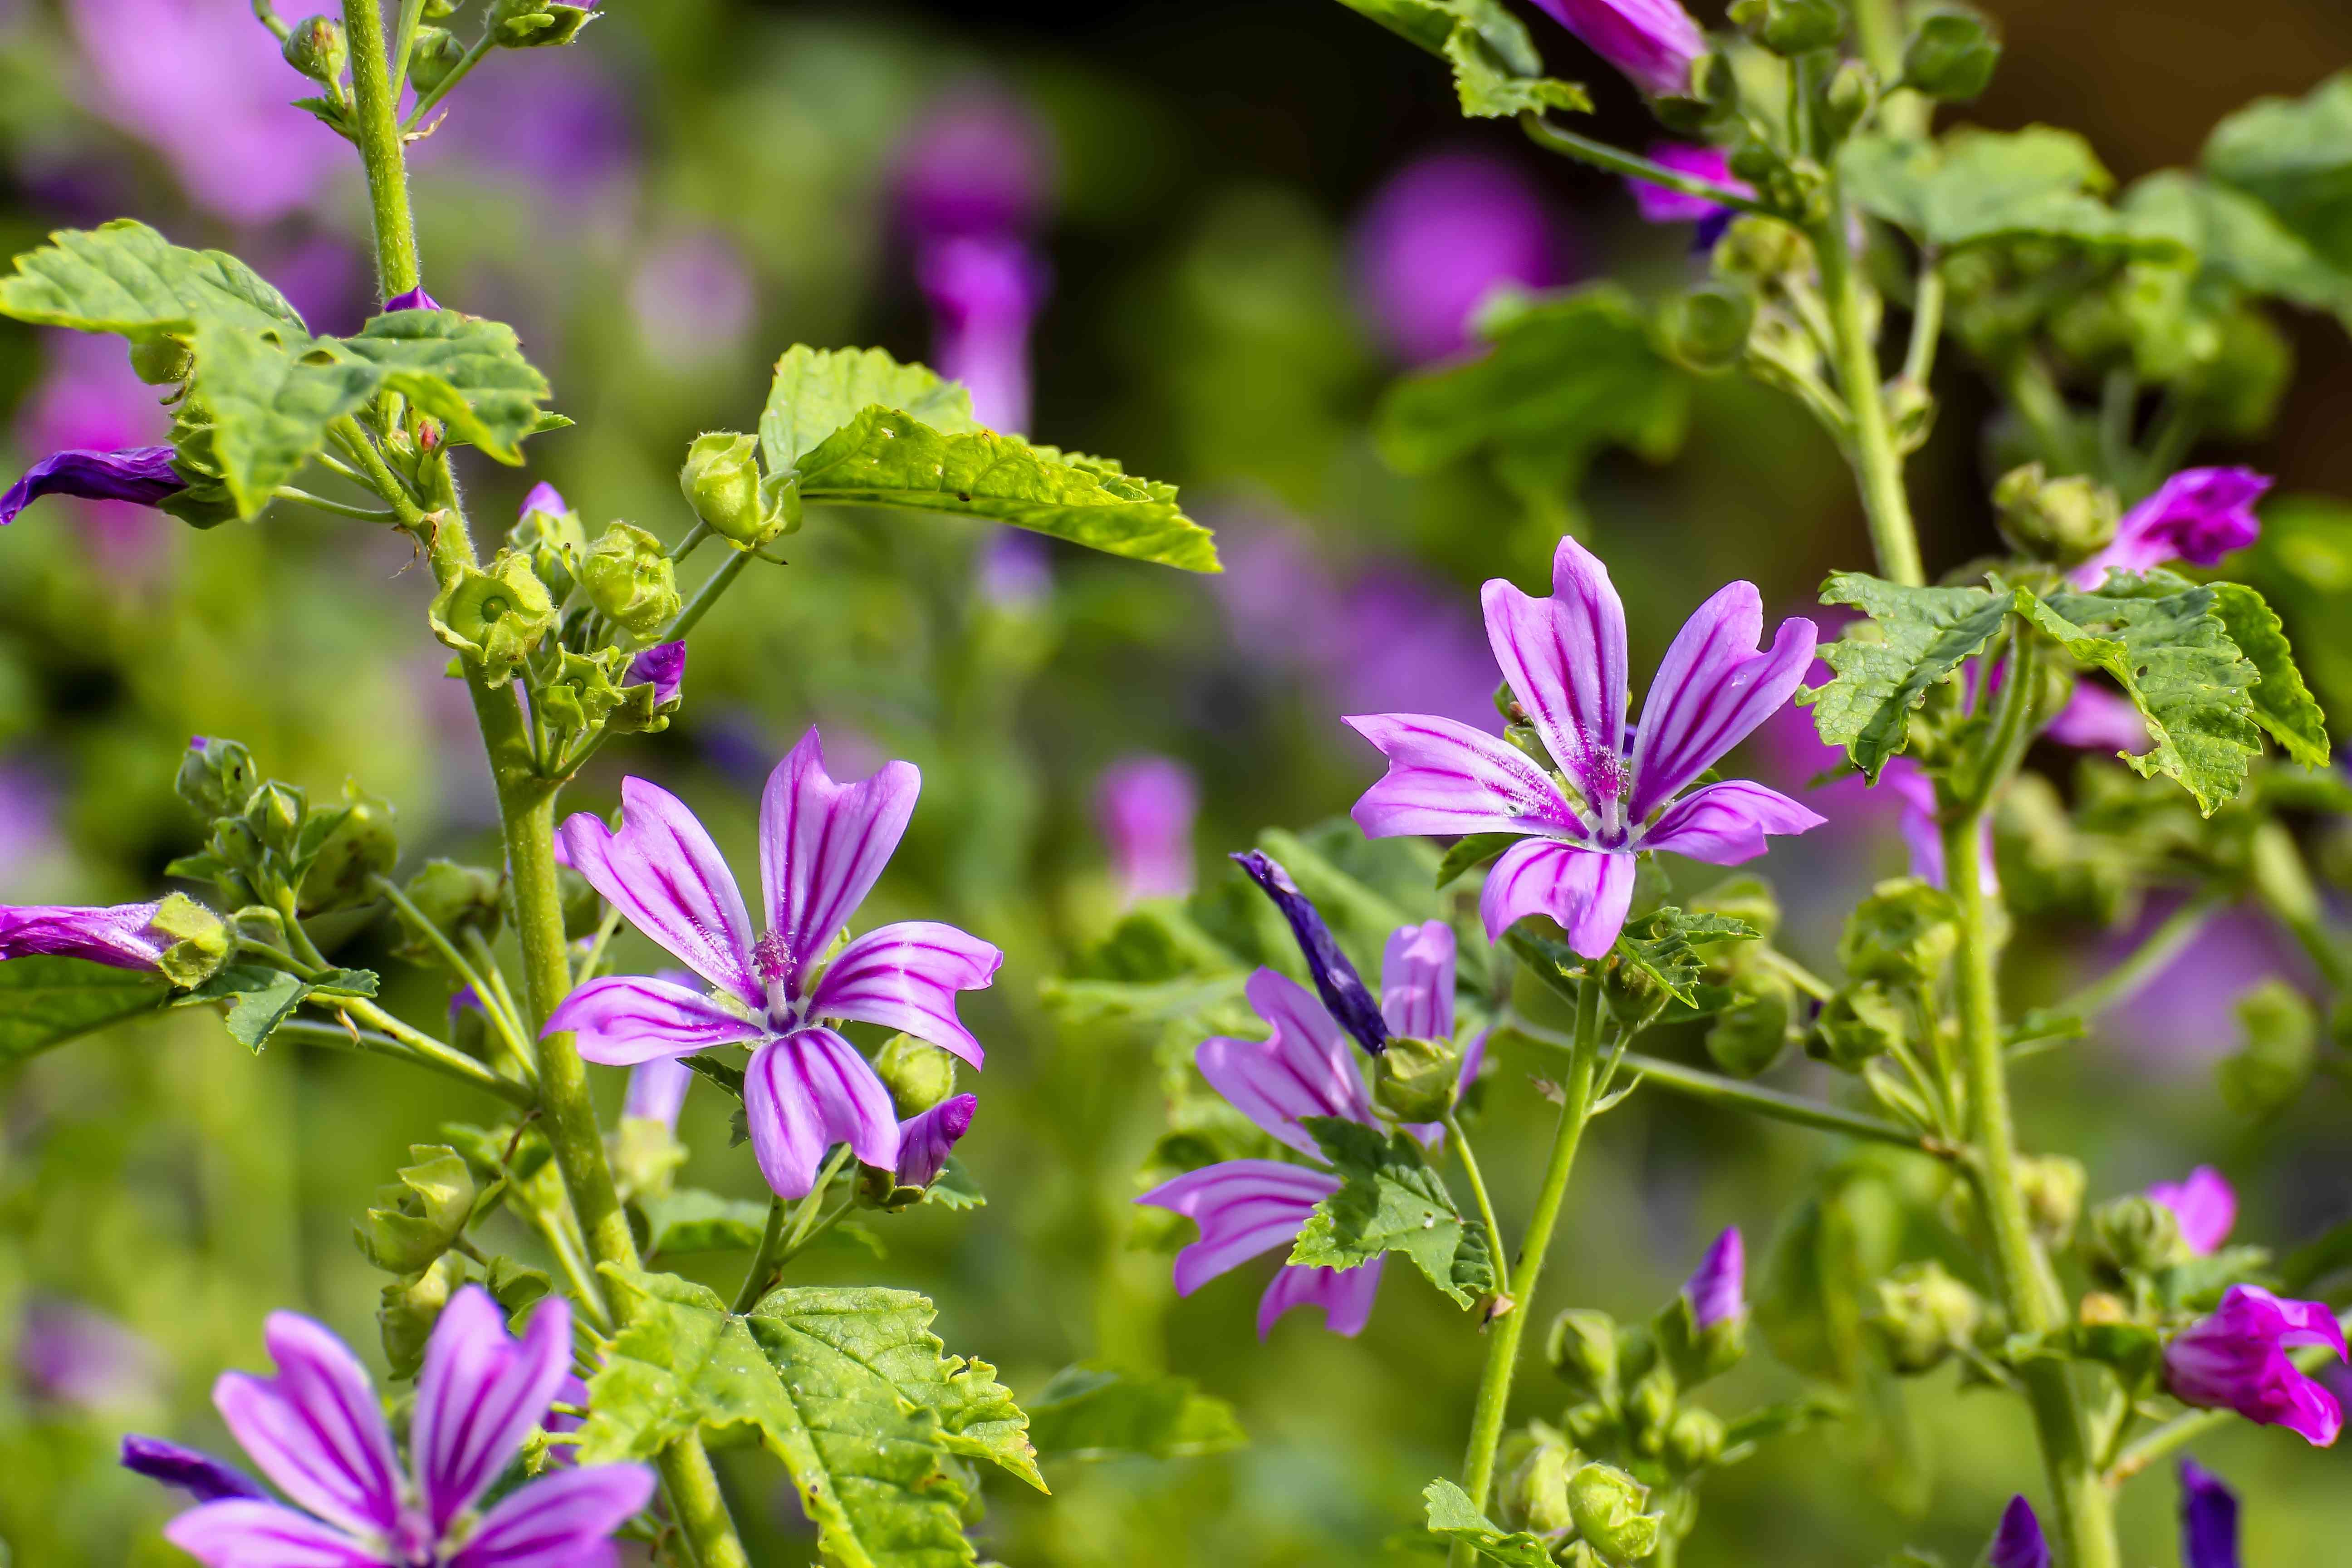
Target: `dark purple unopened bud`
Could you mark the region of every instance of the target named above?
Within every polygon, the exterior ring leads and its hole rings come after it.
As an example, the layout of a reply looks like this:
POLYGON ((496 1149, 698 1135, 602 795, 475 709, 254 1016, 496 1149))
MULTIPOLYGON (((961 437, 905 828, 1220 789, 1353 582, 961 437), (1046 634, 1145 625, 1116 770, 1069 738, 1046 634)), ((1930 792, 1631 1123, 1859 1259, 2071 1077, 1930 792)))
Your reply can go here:
POLYGON ((927 1188, 939 1175, 954 1146, 970 1129, 976 1109, 976 1097, 969 1092, 956 1095, 900 1123, 900 1152, 896 1172, 898 1185, 909 1188, 927 1188))
POLYGON ((1275 903, 1291 927, 1318 994, 1329 1015, 1375 1057, 1385 1051, 1390 1034, 1377 1000, 1338 944, 1314 905, 1296 886, 1286 870, 1261 851, 1254 850, 1231 856, 1275 903))
POLYGON ((1743 1239, 1737 1226, 1727 1228, 1710 1247, 1683 1289, 1683 1294, 1690 1300, 1696 1327, 1703 1331, 1717 1324, 1738 1319, 1748 1311, 1744 1297, 1745 1263, 1743 1239))
POLYGON ((130 1470, 187 1493, 199 1503, 240 1500, 266 1500, 268 1495, 257 1482, 235 1467, 208 1455, 152 1436, 127 1433, 121 1440, 120 1462, 130 1470))
POLYGON ((2334 1313, 2324 1303, 2284 1300, 2257 1286, 2231 1286, 2216 1310, 2174 1336, 2164 1350, 2164 1373, 2168 1389, 2184 1403, 2202 1407, 2230 1409, 2258 1424, 2284 1426, 2317 1447, 2331 1447, 2342 1428, 2342 1409, 2333 1393, 2296 1366, 2286 1352, 2296 1347, 2324 1346, 2344 1359, 2347 1339, 2334 1313))
POLYGON ((655 703, 657 708, 668 706, 679 700, 687 656, 687 644, 683 639, 656 645, 635 655, 627 668, 623 682, 624 686, 649 682, 655 686, 655 703))
POLYGON ((444 308, 420 287, 393 297, 384 302, 383 313, 415 310, 436 310, 444 308))
POLYGON ((1650 96, 1676 97, 1689 94, 1694 64, 1707 51, 1705 35, 1677 0, 1537 0, 1537 4, 1650 96))
POLYGON ((2222 1480, 2188 1458, 2181 1461, 2179 1473, 2181 1489, 2181 1554, 2183 1568, 2240 1568, 2238 1497, 2222 1480))
POLYGON ((12 521, 34 500, 51 495, 129 501, 153 506, 187 489, 187 482, 172 468, 173 447, 164 445, 110 451, 71 449, 54 453, 35 464, 0 497, 0 526, 12 521))
POLYGON ((2051 1552, 2037 1518, 2028 1500, 2021 1495, 2013 1497, 2004 1512, 1988 1552, 1987 1568, 2052 1568, 2051 1552))

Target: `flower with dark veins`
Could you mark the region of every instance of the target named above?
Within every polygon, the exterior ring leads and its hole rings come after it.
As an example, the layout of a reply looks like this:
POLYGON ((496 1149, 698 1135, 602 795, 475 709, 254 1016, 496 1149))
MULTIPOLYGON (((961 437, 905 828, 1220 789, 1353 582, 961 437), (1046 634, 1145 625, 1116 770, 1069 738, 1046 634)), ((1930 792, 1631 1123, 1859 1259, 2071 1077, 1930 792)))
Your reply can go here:
POLYGON ((0 496, 0 526, 13 521, 32 501, 47 496, 67 496, 88 500, 129 501, 153 507, 187 489, 188 481, 173 467, 174 449, 167 444, 110 451, 74 449, 55 452, 35 463, 0 496))

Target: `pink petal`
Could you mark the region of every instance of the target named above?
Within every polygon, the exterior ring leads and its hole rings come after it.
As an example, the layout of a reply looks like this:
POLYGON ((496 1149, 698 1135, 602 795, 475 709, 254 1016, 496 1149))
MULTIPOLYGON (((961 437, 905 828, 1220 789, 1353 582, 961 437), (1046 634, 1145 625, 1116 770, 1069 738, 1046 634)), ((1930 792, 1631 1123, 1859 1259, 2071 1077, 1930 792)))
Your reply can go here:
POLYGON ((950 925, 914 921, 880 927, 852 941, 827 966, 809 1003, 810 1016, 859 1020, 908 1033, 959 1056, 976 1068, 983 1065, 984 1050, 956 1016, 956 993, 987 987, 1003 958, 999 949, 950 925))
POLYGON ((111 907, 0 906, 0 961, 35 955, 68 955, 118 968, 154 969, 169 943, 151 933, 152 923, 161 906, 159 901, 111 907))
POLYGON ((1319 1146, 1297 1119, 1307 1116, 1342 1117, 1369 1124, 1374 1121, 1370 1098, 1348 1037, 1310 991, 1272 969, 1261 968, 1245 984, 1245 994, 1257 1013, 1274 1028, 1272 1038, 1257 1041, 1213 1037, 1201 1043, 1195 1061, 1211 1086, 1265 1131, 1302 1152, 1320 1161, 1319 1146))
MULTIPOLYGON (((1660 141, 1650 145, 1647 155, 1650 161, 1675 172, 1752 196, 1752 187, 1730 174, 1728 151, 1720 147, 1660 141)), ((1649 224, 1696 223, 1708 218, 1724 209, 1706 196, 1695 195, 1631 176, 1626 183, 1634 196, 1641 219, 1649 224)))
POLYGON ((1624 800, 1627 781, 1622 751, 1628 689, 1625 619, 1622 605, 1602 563, 1572 538, 1562 537, 1554 557, 1554 595, 1536 600, 1501 578, 1487 582, 1482 595, 1488 637, 1499 667, 1553 758, 1597 810, 1603 802, 1624 800))
POLYGON ((712 1047, 758 1038, 765 1032, 761 1025, 726 1009, 700 992, 662 978, 614 977, 595 980, 571 994, 551 1016, 542 1035, 572 1030, 582 1058, 602 1065, 626 1066, 687 1055, 712 1047))
POLYGON ((504 1498, 484 1516, 477 1531, 450 1562, 450 1568, 583 1568, 583 1553, 593 1553, 622 1524, 648 1506, 655 1488, 655 1473, 645 1466, 625 1463, 582 1467, 547 1474, 504 1498))
POLYGON ((2174 1212, 2182 1240, 2195 1256, 2205 1257, 2221 1247, 2233 1228, 2238 1207, 2234 1190, 2225 1178, 2210 1166, 2200 1165, 2181 1183, 2159 1183, 2147 1188, 2145 1196, 2174 1212))
POLYGON ((755 1157, 773 1193, 789 1199, 805 1196, 813 1188, 828 1148, 846 1142, 860 1163, 894 1171, 899 1152, 900 1131, 889 1093, 864 1056, 843 1037, 826 1028, 807 1028, 760 1047, 747 1069, 745 1107, 755 1157))
POLYGON ((1480 914, 1490 941, 1497 941, 1517 920, 1531 914, 1549 915, 1566 930, 1571 948, 1585 958, 1601 958, 1611 950, 1628 913, 1635 876, 1635 857, 1631 852, 1593 850, 1553 841, 1530 839, 1511 847, 1490 868, 1481 899, 1480 914))
POLYGON ((1384 1258, 1378 1258, 1348 1270, 1285 1264, 1263 1295, 1257 1317, 1257 1331, 1261 1340, 1266 1339, 1279 1317, 1297 1306, 1315 1307, 1323 1310, 1327 1331, 1346 1337, 1355 1337, 1366 1325, 1375 1300, 1384 1258))
POLYGON ((495 1480, 541 1419, 571 1367, 571 1310, 562 1297, 550 1297, 538 1304, 520 1343, 509 1336, 501 1310, 481 1286, 463 1287, 445 1309, 427 1345, 412 1432, 412 1460, 435 1531, 442 1531, 495 1480))
POLYGON ((2095 589, 2110 570, 2141 573, 2179 560, 2210 568, 2230 552, 2253 543, 2261 532, 2252 507, 2274 482, 2267 477, 2243 468, 2210 468, 2179 470, 2122 518, 2111 545, 2069 575, 2077 588, 2095 589))
POLYGON ((2087 750, 2105 750, 2138 754, 2151 744, 2145 722, 2133 702, 2119 693, 2084 679, 2077 682, 2069 703, 2046 728, 2044 734, 2059 744, 2087 750))
POLYGON ((899 1122, 900 1151, 896 1170, 897 1183, 903 1187, 929 1187, 937 1178, 953 1149, 969 1130, 976 1113, 977 1096, 962 1092, 899 1122))
POLYGON ((344 1533, 291 1509, 266 1501, 237 1500, 211 1502, 180 1514, 164 1525, 163 1538, 209 1568, 390 1568, 389 1560, 367 1552, 344 1533))
POLYGON ((1704 33, 1676 0, 1536 0, 1537 4, 1646 93, 1654 96, 1681 96, 1690 92, 1693 65, 1707 47, 1704 33))
POLYGON ((1294 1241, 1316 1205, 1342 1185, 1338 1176, 1273 1160, 1228 1161, 1183 1174, 1135 1199, 1137 1204, 1160 1207, 1196 1220, 1202 1239, 1180 1251, 1174 1266, 1174 1284, 1180 1295, 1189 1295, 1201 1285, 1253 1257, 1294 1241))
POLYGON ((1671 804, 1654 825, 1644 831, 1639 842, 1643 849, 1672 852, 1713 865, 1735 865, 1765 854, 1767 834, 1799 834, 1825 824, 1827 819, 1773 790, 1748 781, 1728 781, 1706 786, 1671 804))
POLYGON ((633 777, 623 780, 624 826, 614 834, 592 814, 575 814, 559 830, 572 868, 640 931, 711 983, 754 1007, 764 1004, 765 992, 754 974, 749 915, 734 879, 708 833, 678 797, 646 781, 633 777))
POLYGON ((795 994, 802 994, 799 977, 813 966, 869 892, 902 837, 919 793, 920 773, 910 763, 890 761, 866 781, 837 784, 825 772, 820 736, 813 728, 771 773, 762 797, 760 829, 761 878, 771 941, 780 944, 788 984, 795 994))
POLYGON ((1783 622, 1769 652, 1755 650, 1762 623, 1760 598, 1753 584, 1737 581, 1718 591, 1687 620, 1663 659, 1644 703, 1633 760, 1634 781, 1628 816, 1637 822, 1668 801, 1788 701, 1812 660, 1816 634, 1812 622, 1796 617, 1783 622))
POLYGON ((390 1433, 368 1374, 352 1352, 324 1325, 299 1314, 278 1310, 265 1321, 265 1344, 279 1373, 272 1379, 237 1373, 224 1373, 215 1384, 214 1400, 228 1427, 255 1463, 289 1498, 315 1515, 354 1534, 388 1531, 399 1516, 401 1480, 390 1433))
POLYGON ((1581 836, 1585 830, 1550 778, 1529 758, 1504 741, 1452 720, 1429 715, 1353 715, 1342 721, 1370 740, 1389 761, 1386 774, 1360 797, 1351 815, 1370 837, 1513 831, 1581 836))
POLYGON ((1432 921, 1418 926, 1402 926, 1391 934, 1384 951, 1381 972, 1381 1008, 1392 1034, 1424 1039, 1449 1038, 1453 1036, 1456 943, 1454 931, 1443 921, 1432 921))

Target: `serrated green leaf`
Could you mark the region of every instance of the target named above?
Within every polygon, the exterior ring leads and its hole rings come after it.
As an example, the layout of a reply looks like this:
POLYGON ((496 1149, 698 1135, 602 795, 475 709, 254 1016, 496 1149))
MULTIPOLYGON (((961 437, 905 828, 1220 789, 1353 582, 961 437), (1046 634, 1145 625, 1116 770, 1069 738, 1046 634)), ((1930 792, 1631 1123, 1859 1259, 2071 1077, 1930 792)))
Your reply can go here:
POLYGON ((1448 1542, 1467 1545, 1485 1557, 1518 1568, 1550 1568, 1552 1562, 1549 1546, 1543 1538, 1528 1531, 1506 1531, 1486 1518, 1465 1492, 1453 1481, 1442 1479, 1432 1481, 1424 1490, 1426 1527, 1430 1532, 1448 1542))
POLYGON ((2167 170, 2137 182, 2125 197, 2121 206, 2142 226, 2171 233, 2199 256, 2200 274, 2253 295, 2277 298, 2309 309, 2331 312, 2352 328, 2352 273, 2328 261, 2252 195, 2183 171, 2167 170))
POLYGON ((1435 875, 1435 887, 1442 890, 1470 870, 1491 862, 1525 836, 1512 833, 1484 833, 1465 836, 1446 850, 1435 875))
POLYGON ((1040 1455, 1049 1460, 1084 1461, 1126 1456, 1167 1459, 1224 1452, 1246 1446, 1247 1438, 1230 1403, 1199 1393, 1192 1379, 1173 1375, 1139 1373, 1079 1363, 1061 1370, 1028 1405, 1030 1436, 1040 1455))
POLYGON ((2084 139, 2073 132, 2034 125, 2011 133, 1961 126, 1937 142, 1877 135, 1856 136, 1839 153, 1839 170, 1846 192, 1863 209, 1903 228, 1922 243, 1948 253, 1977 244, 2016 239, 2054 239, 2133 256, 2179 259, 2189 254, 2179 239, 2158 226, 2144 226, 2101 200, 2114 182, 2084 139))
POLYGON ((2260 678, 2252 693, 2253 719, 2297 762, 2308 767, 2324 767, 2329 760, 2330 742, 2324 713, 2301 676, 2279 617, 2257 590, 2240 583, 2212 583, 2216 609, 2232 644, 2255 666, 2260 678))
POLYGON ((226 1001, 225 1022, 230 1035, 251 1050, 259 1051, 271 1033, 290 1016, 312 989, 310 984, 285 971, 255 964, 231 964, 215 973, 210 979, 174 1001, 179 1005, 226 1001))
POLYGON ((1716 942, 1759 939, 1762 934, 1746 921, 1713 913, 1696 913, 1668 906, 1627 921, 1619 937, 1618 950, 1622 959, 1650 975, 1669 995, 1687 1007, 1697 1007, 1696 985, 1706 965, 1696 947, 1716 942))
POLYGON ((61 230, 49 236, 49 244, 16 258, 15 275, 0 279, 0 313, 32 323, 129 334, 192 332, 202 324, 214 323, 244 332, 287 331, 308 337, 303 321, 278 290, 236 258, 218 251, 194 251, 173 245, 157 231, 135 220, 119 219, 89 231, 61 230))
POLYGON ((902 408, 914 418, 943 434, 962 434, 982 428, 972 416, 967 389, 920 364, 900 363, 880 349, 825 351, 795 344, 778 360, 759 429, 763 460, 772 473, 789 469, 869 407, 902 408))
POLYGON ((729 1198, 698 1188, 676 1188, 667 1194, 640 1197, 636 1205, 648 1224, 648 1254, 656 1256, 718 1251, 750 1251, 757 1247, 763 1233, 769 1207, 768 1204, 729 1198))
POLYGON ((2263 98, 2220 121, 2206 142, 2201 160, 2209 174, 2257 198, 2333 266, 2352 270, 2352 73, 2338 73, 2299 100, 2263 98))
POLYGON ((276 487, 286 483, 324 447, 329 425, 364 407, 382 384, 378 370, 363 363, 341 360, 307 338, 293 336, 290 342, 226 325, 208 323, 198 329, 194 342, 196 367, 191 393, 212 415, 208 435, 215 462, 242 518, 254 517, 269 503, 276 487))
POLYGON ((354 337, 334 340, 337 353, 377 368, 382 389, 401 393, 420 411, 443 421, 453 441, 476 445, 500 463, 520 464, 520 442, 541 426, 542 404, 551 391, 545 377, 526 360, 512 327, 446 310, 394 311, 373 318, 354 337))
POLYGON ((71 957, 42 955, 16 958, 0 963, 0 1064, 21 1060, 113 1023, 153 1012, 164 1005, 171 987, 159 973, 145 970, 123 969, 71 957))
POLYGON ((1837 574, 1824 582, 1822 603, 1853 605, 1868 615, 1882 641, 1861 639, 1852 633, 1819 650, 1834 677, 1822 687, 1800 689, 1796 700, 1813 708, 1815 726, 1824 743, 1843 747, 1867 779, 1874 784, 1886 761, 1905 747, 1909 715, 1923 700, 1926 692, 1984 647, 2011 611, 2014 595, 1974 587, 1907 587, 1860 574, 1837 574))
POLYGON ((1519 114, 1553 109, 1589 113, 1593 104, 1582 86, 1543 76, 1517 73, 1478 27, 1465 19, 1454 25, 1443 51, 1453 68, 1457 96, 1464 115, 1475 118, 1513 118, 1519 114))
POLYGON ((1351 9, 1386 27, 1433 56, 1444 58, 1457 28, 1467 25, 1486 42, 1504 68, 1517 76, 1540 75, 1544 62, 1525 26, 1496 0, 1340 0, 1351 9))
POLYGON ((1442 1176, 1429 1165, 1419 1142, 1406 1131, 1389 1134, 1345 1118, 1301 1118, 1343 1184, 1318 1205, 1303 1227, 1288 1260, 1292 1265, 1341 1268, 1358 1267, 1391 1250, 1404 1252, 1433 1284, 1464 1308, 1495 1288, 1493 1263, 1483 1229, 1464 1220, 1442 1176))

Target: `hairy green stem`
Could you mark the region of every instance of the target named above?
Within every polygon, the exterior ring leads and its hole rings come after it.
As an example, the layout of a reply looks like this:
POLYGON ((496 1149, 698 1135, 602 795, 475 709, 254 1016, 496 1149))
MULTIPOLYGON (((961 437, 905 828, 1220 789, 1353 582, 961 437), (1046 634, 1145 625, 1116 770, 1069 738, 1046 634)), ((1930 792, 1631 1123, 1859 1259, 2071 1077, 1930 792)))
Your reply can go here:
POLYGON ((1462 1163, 1487 1236, 1491 1255, 1498 1262, 1505 1255, 1507 1247, 1472 1146, 1456 1116, 1449 1111, 1444 1122, 1462 1163))
POLYGON ((1540 113, 1530 111, 1520 114, 1519 122, 1526 134, 1540 147, 1603 169, 1751 215, 1775 216, 1770 208, 1748 194, 1704 180, 1551 124, 1540 113))
POLYGON ((1867 330, 1860 278, 1848 247, 1847 231, 1850 214, 1840 187, 1832 183, 1835 195, 1829 217, 1811 230, 1833 334, 1834 362, 1853 434, 1849 448, 1881 576, 1914 587, 1925 584, 1924 567, 1905 484, 1903 458, 1896 448, 1887 414, 1875 342, 1867 330))
POLYGON ((765 1280, 774 1269, 783 1248, 791 1212, 784 1197, 772 1196, 761 1237, 731 1309, 737 1315, 748 1313, 762 1296, 765 1280))
POLYGON ((716 570, 656 640, 663 642, 676 641, 686 637, 748 565, 754 552, 739 549, 716 570))
POLYGON ((370 191, 381 299, 387 300, 420 287, 421 276, 396 108, 397 95, 390 76, 380 0, 343 0, 342 11, 352 65, 356 136, 370 191))
MULTIPOLYGON (((1601 988, 1593 966, 1590 966, 1579 989, 1574 1042, 1563 1090, 1563 1103, 1543 1180, 1517 1255, 1507 1277, 1507 1311, 1488 1325, 1492 1336, 1476 1398, 1462 1485, 1476 1509, 1485 1510, 1492 1483, 1519 1350, 1585 1125, 1590 1118, 1598 1068, 1601 988)), ((1452 1548, 1451 1568, 1471 1568, 1475 1552, 1464 1542, 1452 1548)))

